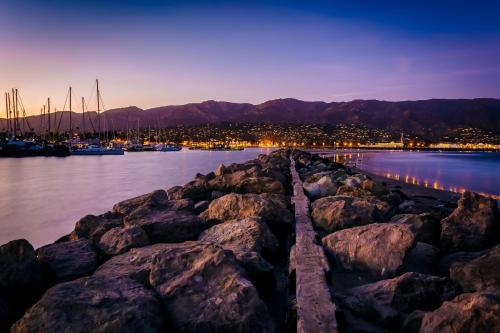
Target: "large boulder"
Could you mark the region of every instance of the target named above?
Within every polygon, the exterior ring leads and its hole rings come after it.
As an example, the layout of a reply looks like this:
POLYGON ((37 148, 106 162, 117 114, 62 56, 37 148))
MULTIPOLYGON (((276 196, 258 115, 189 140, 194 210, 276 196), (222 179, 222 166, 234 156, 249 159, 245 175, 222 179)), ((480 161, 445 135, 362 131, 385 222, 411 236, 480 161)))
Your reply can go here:
POLYGON ((311 215, 315 225, 329 233, 339 230, 387 220, 392 213, 392 209, 387 203, 372 196, 368 197, 358 198, 347 196, 332 196, 319 199, 315 201, 311 204, 312 211, 311 215))
POLYGON ((407 254, 405 258, 405 271, 410 272, 414 272, 428 274, 434 274, 437 270, 439 262, 440 256, 440 251, 438 247, 422 242, 415 242, 414 246, 410 250, 407 254))
POLYGON ((24 239, 12 241, 0 246, 0 298, 3 297, 7 299, 19 299, 34 294, 38 294, 42 291, 43 285, 43 276, 41 266, 36 257, 35 251, 30 243, 24 239))
POLYGON ((376 182, 370 179, 365 179, 361 184, 361 188, 364 190, 368 191, 374 195, 377 196, 381 196, 389 194, 389 190, 386 183, 376 182))
POLYGON ((337 297, 342 310, 346 311, 350 311, 353 315, 386 327, 397 327, 402 324, 406 316, 415 310, 422 310, 429 311, 438 308, 442 302, 453 298, 457 291, 450 281, 446 278, 439 277, 415 273, 406 273, 398 277, 356 287, 343 292, 337 297))
POLYGON ((149 274, 151 270, 151 264, 153 259, 161 250, 176 246, 176 244, 169 244, 160 243, 138 248, 134 248, 123 254, 112 257, 98 268, 94 274, 94 276, 100 276, 110 278, 127 277, 147 285, 149 284, 149 274))
POLYGON ((318 181, 325 176, 327 176, 331 179, 333 184, 343 183, 346 179, 348 177, 347 173, 345 169, 338 169, 334 171, 325 171, 316 173, 308 176, 303 179, 304 184, 305 183, 314 183, 318 181))
POLYGON ((132 227, 126 228, 118 227, 110 230, 105 233, 101 238, 98 244, 99 249, 106 254, 112 256, 126 252, 132 248, 145 246, 149 244, 149 239, 146 233, 142 228, 138 227, 132 227))
POLYGON ((368 225, 352 228, 335 232, 323 238, 322 242, 325 248, 327 255, 333 260, 335 269, 341 269, 362 272, 366 273, 376 278, 380 279, 392 277, 403 269, 405 257, 415 241, 415 236, 409 226, 401 224, 376 223, 368 225))
POLYGON ((79 240, 56 243, 44 246, 37 250, 37 255, 39 260, 42 265, 46 266, 52 275, 56 282, 70 281, 85 276, 90 275, 98 267, 98 256, 93 249, 92 242, 86 239, 79 239, 79 240))
POLYGON ((470 261, 451 265, 450 274, 451 279, 458 283, 462 288, 466 292, 481 291, 485 290, 496 291, 500 291, 500 244, 484 254, 470 261))
POLYGON ((138 209, 125 218, 125 226, 130 227, 140 227, 145 231, 151 243, 169 243, 182 242, 188 240, 195 240, 205 227, 203 223, 197 216, 190 212, 180 210, 160 209, 146 209, 144 210, 138 209))
POLYGON ((336 195, 337 191, 337 187, 336 182, 332 179, 331 175, 324 175, 319 179, 315 181, 311 182, 304 182, 303 185, 306 194, 311 200, 315 200, 323 197, 336 195))
POLYGON ((337 196, 343 196, 362 197, 369 197, 374 195, 370 192, 360 187, 341 185, 338 189, 336 193, 337 196))
POLYGON ((187 199, 191 199, 195 202, 209 199, 211 191, 210 187, 208 186, 208 182, 206 178, 199 177, 188 183, 183 186, 175 186, 167 190, 168 198, 171 200, 187 199))
POLYGON ((419 241, 437 246, 439 246, 441 227, 439 220, 436 220, 431 214, 427 213, 423 213, 421 214, 401 214, 393 216, 390 221, 392 223, 400 223, 409 225, 416 235, 417 241, 419 241))
POLYGON ((450 332, 457 333, 482 332, 489 332, 496 333, 500 331, 500 295, 498 292, 494 293, 484 292, 478 292, 474 293, 468 293, 460 295, 448 302, 444 302, 441 307, 424 315, 420 329, 420 333, 446 333, 450 332))
POLYGON ((362 183, 367 179, 366 175, 362 174, 355 174, 346 178, 343 183, 347 186, 352 187, 361 187, 362 183))
POLYGON ((262 219, 257 217, 251 217, 238 220, 231 220, 214 226, 204 231, 199 237, 199 241, 216 244, 227 250, 231 250, 234 254, 238 263, 245 269, 250 279, 259 289, 264 288, 271 290, 275 284, 275 280, 273 266, 261 256, 269 258, 275 254, 279 246, 279 242, 262 219))
POLYGON ((269 314, 266 306, 259 297, 256 289, 246 277, 243 270, 239 267, 232 253, 214 245, 195 242, 186 242, 165 249, 155 256, 153 260, 150 276, 150 284, 160 296, 174 331, 181 332, 273 332, 275 328, 274 323, 269 314))
POLYGON ((263 252, 272 253, 276 251, 279 246, 278 241, 272 233, 267 225, 258 217, 250 217, 237 220, 231 220, 214 226, 206 230, 200 235, 198 239, 203 242, 209 242, 219 245, 225 249, 231 250, 236 253, 239 252, 249 252, 254 251, 260 254, 263 252))
POLYGON ((109 212, 105 214, 97 216, 93 215, 88 215, 82 218, 77 222, 73 231, 70 235, 69 240, 77 240, 83 238, 90 239, 96 245, 99 241, 101 236, 109 230, 113 228, 123 226, 123 218, 121 214, 117 214, 109 212))
POLYGON ((500 214, 497 203, 494 199, 484 197, 478 194, 471 192, 464 192, 458 203, 458 207, 453 211, 451 215, 442 220, 441 247, 446 252, 467 251, 471 251, 484 249, 498 243, 500 239, 500 214))
POLYGON ((168 199, 167 193, 163 190, 156 190, 156 191, 126 200, 115 204, 113 208, 113 212, 125 215, 129 214, 136 209, 141 206, 146 205, 153 207, 157 207, 165 205, 167 203, 168 199))
POLYGON ((205 217, 209 220, 215 220, 219 222, 250 217, 260 217, 264 219, 269 223, 283 224, 291 224, 294 218, 288 208, 286 199, 283 195, 269 194, 240 194, 232 193, 212 201, 209 207, 205 212, 205 217))
POLYGON ((59 284, 48 290, 44 295, 11 329, 11 333, 45 332, 49 333, 58 332, 164 332, 164 316, 162 312, 160 303, 152 292, 137 282, 127 278, 112 279, 104 277, 87 277, 73 281, 59 284))
POLYGON ((281 182, 272 178, 268 177, 248 177, 239 182, 235 187, 235 191, 239 193, 255 193, 259 194, 264 193, 285 194, 285 189, 281 182))
POLYGON ((440 258, 438 266, 438 271, 440 275, 449 277, 450 271, 451 266, 457 263, 465 263, 470 261, 481 256, 486 253, 486 250, 482 251, 464 252, 466 251, 456 252, 444 255, 440 258))
POLYGON ((0 246, 0 332, 8 331, 9 326, 22 315, 27 308, 37 301, 44 290, 44 277, 40 263, 37 260, 34 249, 30 243, 23 239, 12 241, 0 246))

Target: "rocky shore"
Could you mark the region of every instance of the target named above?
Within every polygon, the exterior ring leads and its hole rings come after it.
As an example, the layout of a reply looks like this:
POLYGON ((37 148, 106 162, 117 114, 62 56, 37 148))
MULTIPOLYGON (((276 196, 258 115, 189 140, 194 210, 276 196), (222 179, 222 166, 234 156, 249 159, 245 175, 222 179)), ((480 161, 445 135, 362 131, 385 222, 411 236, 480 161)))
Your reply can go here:
POLYGON ((25 240, 15 240, 0 246, 0 331, 21 332, 367 332, 500 332, 500 215, 496 201, 466 191, 458 201, 404 192, 401 188, 303 151, 279 150, 241 164, 222 165, 207 176, 199 174, 188 184, 154 192, 118 203, 109 212, 99 216, 88 215, 77 221, 71 234, 36 250, 25 240))

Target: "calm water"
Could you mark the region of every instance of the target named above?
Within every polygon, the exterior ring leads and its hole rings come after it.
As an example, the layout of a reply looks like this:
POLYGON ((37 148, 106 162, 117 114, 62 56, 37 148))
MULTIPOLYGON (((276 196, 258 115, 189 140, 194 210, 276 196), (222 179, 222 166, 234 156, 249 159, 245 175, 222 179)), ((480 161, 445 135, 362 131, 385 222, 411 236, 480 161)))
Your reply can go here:
MULTIPOLYGON (((73 156, 66 158, 40 158, 0 159, 0 244, 19 238, 26 238, 36 247, 49 243, 70 232, 77 220, 87 214, 99 214, 109 210, 117 202, 161 188, 165 189, 175 185, 181 185, 191 180, 197 172, 204 173, 212 171, 221 163, 242 162, 253 158, 262 153, 269 153, 264 149, 247 149, 243 151, 227 152, 205 151, 157 152, 127 153, 123 156, 73 156)), ((500 153, 410 152, 356 152, 338 155, 356 161, 359 168, 377 174, 407 182, 440 189, 460 191, 466 189, 500 196, 500 153)))
MULTIPOLYGON (((376 152, 348 153, 346 157, 356 162, 358 168, 380 175, 406 182, 439 189, 460 192, 466 189, 478 192, 500 196, 500 153, 478 152, 420 152, 398 151, 387 151, 385 152, 376 152)), ((339 155, 343 157, 344 153, 339 155)))
POLYGON ((265 149, 246 149, 242 151, 225 152, 211 151, 151 152, 127 153, 123 156, 73 156, 65 158, 42 157, 15 159, 0 159, 0 245, 13 239, 26 238, 36 247, 49 243, 70 232, 77 220, 87 214, 98 214, 108 211, 117 202, 161 188, 165 189, 175 185, 182 185, 193 179, 196 172, 205 173, 215 170, 220 163, 242 162, 254 158, 259 154, 270 152, 265 149))

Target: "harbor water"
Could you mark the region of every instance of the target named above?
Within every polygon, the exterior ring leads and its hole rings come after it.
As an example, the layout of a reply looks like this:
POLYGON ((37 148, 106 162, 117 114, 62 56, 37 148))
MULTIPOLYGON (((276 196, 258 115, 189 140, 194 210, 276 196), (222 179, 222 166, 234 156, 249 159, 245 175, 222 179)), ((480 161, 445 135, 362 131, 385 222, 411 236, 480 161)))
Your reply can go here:
MULTIPOLYGON (((131 152, 121 156, 72 156, 64 158, 50 157, 6 158, 0 159, 0 244, 14 239, 25 238, 37 247, 47 244, 70 232, 78 219, 88 214, 100 214, 110 210, 115 203, 158 189, 165 189, 177 185, 182 185, 193 179, 196 173, 205 173, 215 170, 219 164, 246 161, 262 153, 269 153, 269 149, 248 148, 242 151, 200 151, 183 149, 179 152, 131 152)), ((382 151, 384 152, 337 151, 333 154, 337 160, 349 160, 359 168, 375 174, 427 187, 460 192, 467 189, 500 197, 500 153, 382 151)))
POLYGON ((131 152, 121 156, 73 156, 62 158, 52 157, 0 158, 0 244, 14 239, 25 238, 37 247, 50 243, 71 231, 78 219, 88 214, 100 214, 110 210, 115 203, 158 189, 166 189, 176 185, 182 185, 193 179, 196 173, 207 173, 214 170, 222 163, 227 164, 246 161, 262 153, 270 153, 269 149, 248 148, 242 151, 201 151, 184 149, 179 152, 131 152))

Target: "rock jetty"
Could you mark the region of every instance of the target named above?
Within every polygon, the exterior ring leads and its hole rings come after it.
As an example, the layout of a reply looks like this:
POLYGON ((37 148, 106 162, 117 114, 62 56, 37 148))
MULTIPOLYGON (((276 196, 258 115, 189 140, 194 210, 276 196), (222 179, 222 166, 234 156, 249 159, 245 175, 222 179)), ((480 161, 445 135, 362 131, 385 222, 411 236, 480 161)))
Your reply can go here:
POLYGON ((35 250, 26 240, 15 240, 0 246, 0 332, 17 332, 500 332, 500 214, 497 202, 468 191, 458 200, 445 201, 426 195, 405 194, 404 190, 324 158, 300 150, 279 150, 244 163, 221 166, 209 174, 198 174, 187 184, 153 192, 118 203, 107 213, 98 216, 88 215, 77 221, 72 232, 53 243, 35 250))

